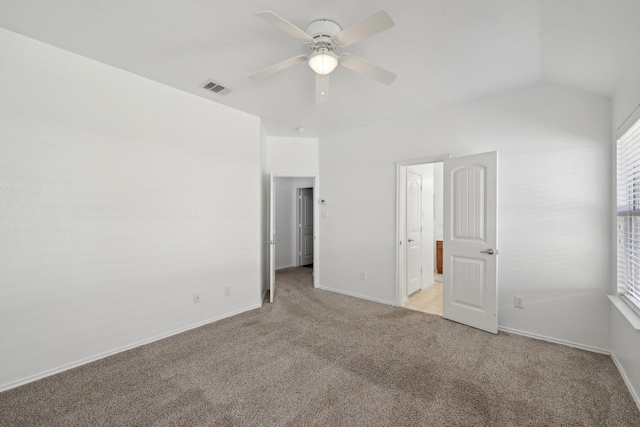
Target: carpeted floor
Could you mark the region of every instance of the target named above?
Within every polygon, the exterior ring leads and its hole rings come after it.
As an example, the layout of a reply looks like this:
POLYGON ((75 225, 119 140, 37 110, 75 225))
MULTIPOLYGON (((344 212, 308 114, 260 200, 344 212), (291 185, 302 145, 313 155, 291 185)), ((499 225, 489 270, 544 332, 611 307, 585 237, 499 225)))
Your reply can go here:
POLYGON ((509 334, 492 335, 424 313, 379 304, 312 288, 310 268, 293 268, 277 274, 276 303, 86 365, 0 394, 0 426, 62 425, 157 426, 527 426, 640 426, 640 414, 610 357, 509 334))

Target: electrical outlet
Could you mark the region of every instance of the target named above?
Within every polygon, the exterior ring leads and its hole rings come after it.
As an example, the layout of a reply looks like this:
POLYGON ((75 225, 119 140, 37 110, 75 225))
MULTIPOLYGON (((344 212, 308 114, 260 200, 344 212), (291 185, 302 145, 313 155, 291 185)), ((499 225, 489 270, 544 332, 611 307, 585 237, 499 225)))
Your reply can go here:
POLYGON ((229 296, 231 294, 231 290, 230 286, 226 286, 225 288, 224 286, 224 294, 225 296, 229 296))
POLYGON ((365 272, 361 272, 360 277, 361 281, 366 281, 367 279, 367 273, 365 272))
POLYGON ((198 293, 194 293, 193 296, 193 302, 195 303, 199 303, 200 301, 200 294, 198 293))
POLYGON ((514 296, 514 307, 523 309, 524 307, 524 297, 520 296, 514 296))

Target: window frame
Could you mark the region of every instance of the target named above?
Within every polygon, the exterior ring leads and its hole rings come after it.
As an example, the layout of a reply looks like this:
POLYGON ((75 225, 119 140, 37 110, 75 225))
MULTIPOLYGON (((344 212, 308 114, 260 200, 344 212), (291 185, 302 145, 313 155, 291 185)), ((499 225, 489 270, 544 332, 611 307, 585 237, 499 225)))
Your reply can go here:
POLYGON ((640 187, 640 156, 632 159, 632 167, 624 166, 625 170, 621 170, 621 146, 630 131, 636 134, 631 142, 635 146, 631 149, 637 156, 640 151, 640 105, 638 105, 617 130, 615 136, 615 202, 616 244, 615 250, 616 256, 616 276, 617 298, 624 303, 627 308, 622 307, 612 299, 615 305, 636 328, 640 320, 640 187), (633 255, 627 258, 639 261, 634 269, 621 261, 621 254, 625 245, 629 248, 629 241, 636 243, 638 255, 633 259, 633 255), (620 191, 621 175, 626 171, 628 175, 622 178, 630 184, 622 199, 626 204, 626 208, 621 209, 621 195, 620 191), (632 283, 630 290, 626 283, 630 276, 632 283), (621 268, 624 272, 621 278, 621 268), (635 291, 636 295, 632 295, 635 291))

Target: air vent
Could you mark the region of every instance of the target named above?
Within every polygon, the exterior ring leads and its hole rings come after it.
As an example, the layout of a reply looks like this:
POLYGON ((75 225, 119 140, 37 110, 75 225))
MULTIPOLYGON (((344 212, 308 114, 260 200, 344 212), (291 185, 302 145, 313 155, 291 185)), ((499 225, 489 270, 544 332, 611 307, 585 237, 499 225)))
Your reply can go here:
POLYGON ((231 91, 232 90, 228 88, 219 83, 212 80, 207 80, 203 85, 202 87, 207 90, 215 93, 219 95, 223 95, 231 91))

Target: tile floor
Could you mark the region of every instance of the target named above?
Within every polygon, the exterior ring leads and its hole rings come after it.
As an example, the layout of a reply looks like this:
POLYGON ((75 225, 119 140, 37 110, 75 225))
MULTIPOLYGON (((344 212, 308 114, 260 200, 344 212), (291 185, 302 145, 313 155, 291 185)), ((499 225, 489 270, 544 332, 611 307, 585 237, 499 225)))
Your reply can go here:
POLYGON ((424 289, 413 294, 406 302, 404 306, 406 308, 423 312, 442 316, 443 292, 442 281, 436 281, 434 284, 424 289))

